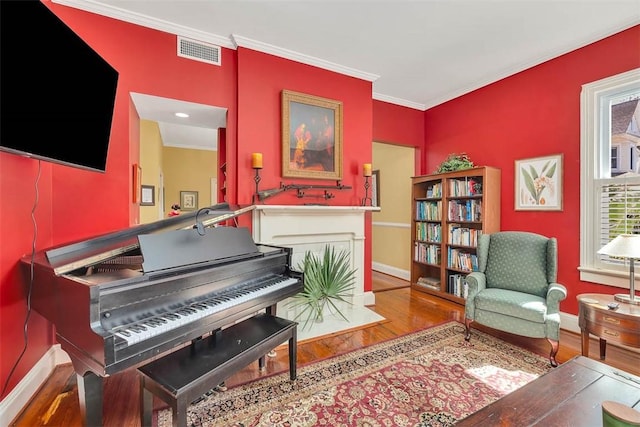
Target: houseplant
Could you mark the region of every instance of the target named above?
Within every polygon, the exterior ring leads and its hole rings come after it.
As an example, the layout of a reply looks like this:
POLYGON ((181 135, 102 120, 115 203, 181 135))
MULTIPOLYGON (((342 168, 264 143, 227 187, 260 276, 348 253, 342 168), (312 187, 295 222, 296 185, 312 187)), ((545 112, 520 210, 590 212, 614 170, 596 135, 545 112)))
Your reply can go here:
POLYGON ((450 153, 447 157, 438 167, 435 173, 442 173, 455 171, 473 168, 474 164, 466 153, 450 153))
POLYGON ((303 261, 299 264, 298 269, 304 272, 304 286, 302 291, 294 296, 291 302, 292 307, 302 309, 293 320, 297 320, 306 315, 303 329, 311 322, 321 322, 324 317, 324 309, 328 308, 341 316, 344 320, 348 320, 338 306, 339 302, 350 304, 352 302, 345 298, 351 297, 355 282, 355 276, 356 270, 350 268, 349 254, 345 250, 338 251, 332 246, 326 245, 321 255, 310 251, 306 251, 303 261))

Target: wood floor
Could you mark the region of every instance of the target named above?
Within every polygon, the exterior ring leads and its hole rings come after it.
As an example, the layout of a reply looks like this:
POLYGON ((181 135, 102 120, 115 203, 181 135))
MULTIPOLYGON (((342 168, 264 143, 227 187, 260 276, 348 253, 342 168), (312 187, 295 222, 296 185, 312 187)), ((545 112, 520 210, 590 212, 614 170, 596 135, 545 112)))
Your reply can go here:
MULTIPOLYGON (((405 281, 379 273, 373 272, 373 287, 376 297, 376 305, 371 308, 386 319, 369 327, 298 343, 298 366, 363 347, 451 320, 463 322, 464 308, 454 303, 411 290, 405 281)), ((12 424, 16 426, 82 426, 75 375, 70 364, 57 367, 47 382, 12 424)), ((104 391, 104 426, 129 427, 140 426, 139 415, 139 386, 135 369, 130 369, 105 379, 104 391)), ((233 386, 266 375, 288 370, 287 348, 279 348, 276 357, 267 359, 266 373, 260 373, 255 362, 226 381, 227 386, 233 386)), ((610 345, 607 349, 607 364, 640 376, 639 354, 610 345)), ((525 338, 483 328, 481 329, 505 340, 543 355, 548 355, 549 345, 546 340, 525 338)), ((557 361, 563 363, 580 353, 580 335, 562 331, 557 361)), ((590 342, 590 358, 597 358, 598 346, 596 339, 590 342)), ((163 406, 162 402, 155 401, 157 407, 163 406)))

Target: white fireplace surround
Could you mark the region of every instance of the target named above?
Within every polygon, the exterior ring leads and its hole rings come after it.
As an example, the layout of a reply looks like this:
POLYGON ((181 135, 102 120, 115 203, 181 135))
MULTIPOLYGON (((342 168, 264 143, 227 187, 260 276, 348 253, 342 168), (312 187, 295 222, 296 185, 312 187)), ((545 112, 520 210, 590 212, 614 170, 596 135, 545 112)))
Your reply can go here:
MULTIPOLYGON (((376 304, 373 292, 364 290, 365 254, 365 212, 378 211, 379 207, 345 206, 285 205, 258 205, 253 212, 252 232, 254 241, 260 244, 288 247, 293 249, 291 266, 295 269, 303 260, 306 251, 321 253, 326 245, 332 245, 338 250, 345 250, 349 255, 351 267, 356 270, 355 283, 351 306, 346 309, 359 318, 364 313, 367 318, 369 313, 374 313, 364 306, 376 304)), ((288 300, 278 304, 277 312, 279 316, 292 319, 297 315, 288 306, 288 300)), ((383 320, 374 316, 371 321, 383 320)), ((323 334, 317 332, 309 335, 314 336, 323 334)), ((339 329, 344 329, 337 325, 333 325, 339 329)), ((346 325, 346 327, 352 327, 357 325, 346 325)), ((324 328, 332 328, 330 324, 324 328)))

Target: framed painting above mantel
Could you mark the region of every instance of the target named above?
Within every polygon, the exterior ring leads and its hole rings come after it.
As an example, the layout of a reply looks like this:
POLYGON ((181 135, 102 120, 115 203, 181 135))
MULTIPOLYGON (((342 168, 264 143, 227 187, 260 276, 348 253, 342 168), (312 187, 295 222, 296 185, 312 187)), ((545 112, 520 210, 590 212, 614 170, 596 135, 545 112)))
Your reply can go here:
POLYGON ((341 180, 343 175, 342 160, 342 123, 343 117, 342 102, 305 94, 284 90, 282 96, 282 177, 290 177, 341 180))

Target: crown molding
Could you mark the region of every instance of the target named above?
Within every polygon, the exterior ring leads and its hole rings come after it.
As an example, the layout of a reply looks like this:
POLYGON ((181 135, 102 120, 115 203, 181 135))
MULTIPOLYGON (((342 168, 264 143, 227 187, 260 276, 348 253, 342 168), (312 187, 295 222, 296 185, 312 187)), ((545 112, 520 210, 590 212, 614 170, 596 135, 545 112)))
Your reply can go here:
POLYGON ((238 35, 232 33, 231 38, 237 46, 251 49, 276 56, 309 65, 368 81, 373 82, 381 76, 344 66, 297 52, 282 48, 238 35))
POLYGON ((92 0, 52 0, 53 3, 62 5, 86 11, 126 22, 161 31, 209 43, 226 48, 235 49, 233 42, 229 38, 197 30, 166 21, 150 17, 146 15, 136 13, 113 6, 97 3, 92 0))
POLYGON ((426 111, 427 107, 426 105, 407 100, 386 95, 374 92, 373 95, 373 99, 380 101, 386 102, 422 111, 426 111))
POLYGON ((113 6, 101 4, 91 0, 51 0, 54 3, 67 6, 149 28, 210 43, 235 50, 239 46, 248 48, 265 53, 350 76, 373 82, 380 77, 377 75, 337 64, 310 56, 237 35, 225 37, 197 30, 129 11, 113 6))

